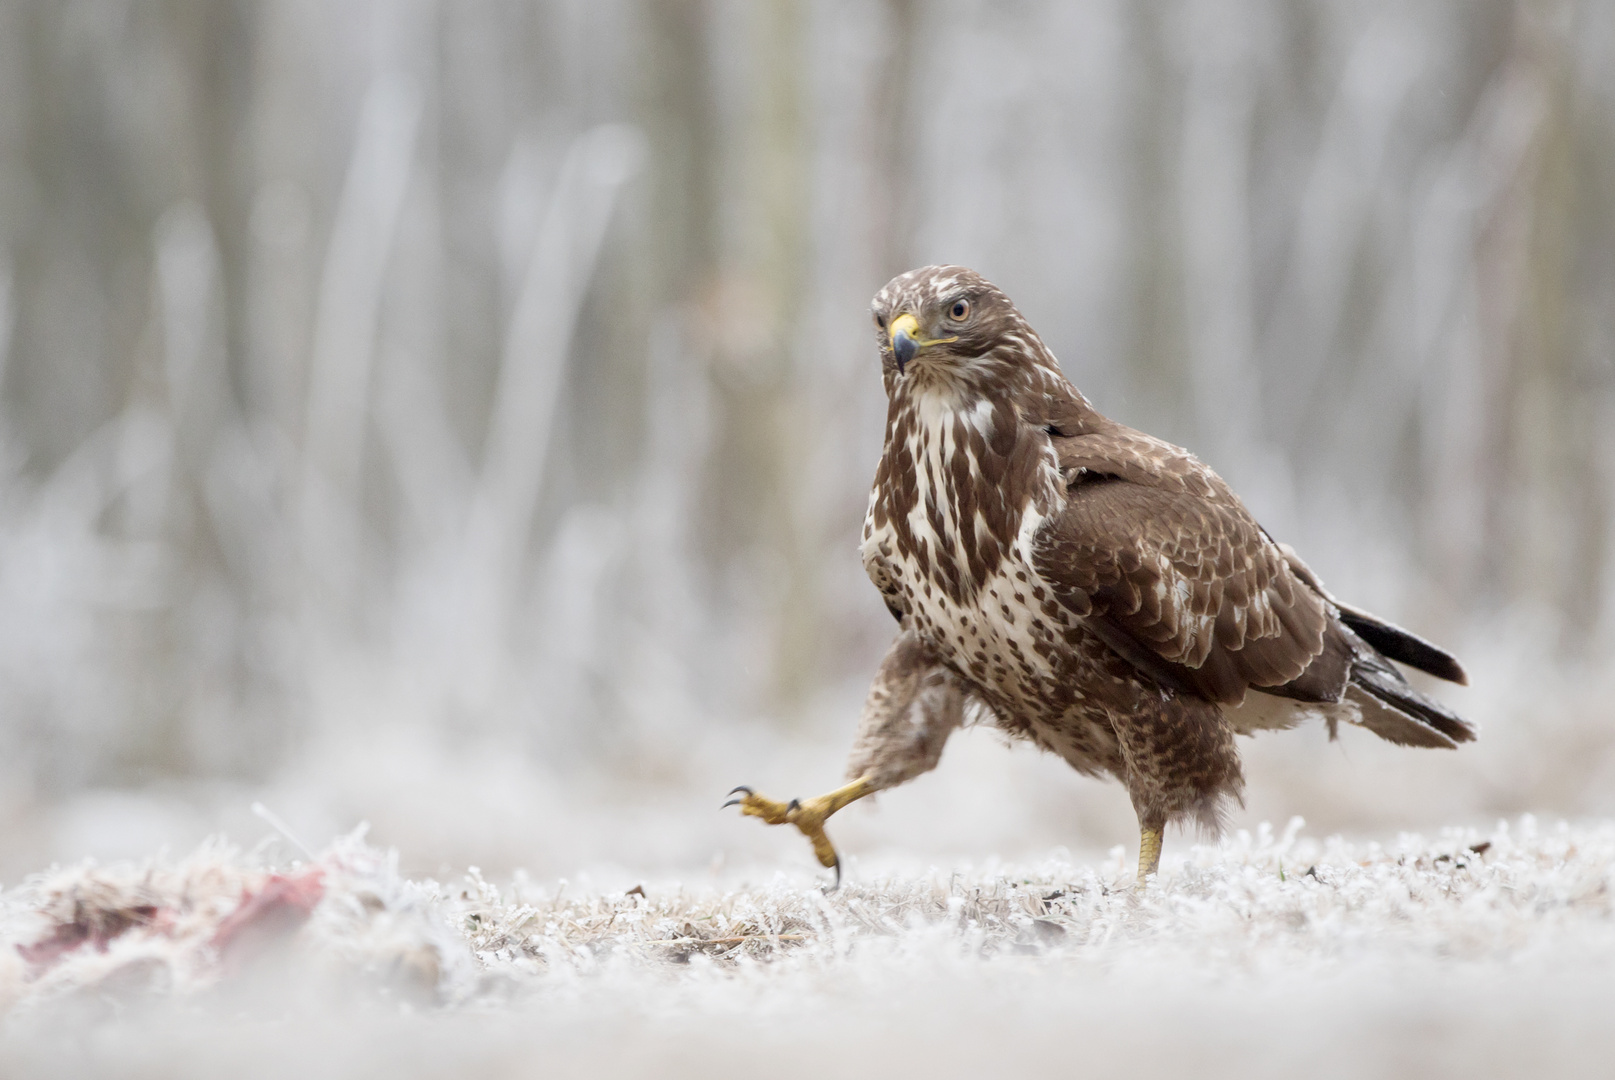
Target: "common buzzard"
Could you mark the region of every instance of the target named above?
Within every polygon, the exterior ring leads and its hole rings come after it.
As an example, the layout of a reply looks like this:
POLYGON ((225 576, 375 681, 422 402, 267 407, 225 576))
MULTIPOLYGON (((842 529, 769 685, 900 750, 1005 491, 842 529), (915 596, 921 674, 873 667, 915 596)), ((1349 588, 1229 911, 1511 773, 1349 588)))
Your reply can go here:
POLYGON ((934 768, 947 738, 973 708, 1012 736, 1028 739, 1088 775, 1110 774, 1125 783, 1140 824, 1139 881, 1158 869, 1163 829, 1189 820, 1216 832, 1224 804, 1241 798, 1243 778, 1234 735, 1292 727, 1306 719, 1357 724, 1396 744, 1448 748, 1475 738, 1471 724, 1408 685, 1391 660, 1461 684, 1467 677, 1455 658, 1419 637, 1333 598, 1293 550, 1268 535, 1219 476, 1187 451, 1103 417, 1063 375, 1054 357, 1004 293, 968 268, 936 265, 901 274, 877 293, 872 307, 889 403, 884 442, 862 535, 863 564, 900 626, 867 697, 849 762, 850 784, 815 799, 782 803, 738 787, 730 804, 771 824, 793 823, 810 839, 823 866, 840 868, 823 823, 846 804, 934 768))

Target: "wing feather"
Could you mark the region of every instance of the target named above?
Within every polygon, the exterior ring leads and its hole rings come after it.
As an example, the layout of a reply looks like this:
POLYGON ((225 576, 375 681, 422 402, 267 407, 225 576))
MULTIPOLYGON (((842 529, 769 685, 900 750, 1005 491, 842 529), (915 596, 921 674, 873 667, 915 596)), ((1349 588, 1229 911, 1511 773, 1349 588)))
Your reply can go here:
POLYGON ((1045 523, 1034 543, 1033 563, 1064 604, 1087 617, 1103 639, 1163 686, 1193 690, 1218 702, 1239 703, 1249 687, 1279 687, 1296 681, 1323 652, 1332 612, 1323 595, 1298 580, 1283 550, 1269 538, 1220 478, 1186 451, 1125 428, 1054 439, 1063 473, 1071 479, 1065 510, 1045 523))

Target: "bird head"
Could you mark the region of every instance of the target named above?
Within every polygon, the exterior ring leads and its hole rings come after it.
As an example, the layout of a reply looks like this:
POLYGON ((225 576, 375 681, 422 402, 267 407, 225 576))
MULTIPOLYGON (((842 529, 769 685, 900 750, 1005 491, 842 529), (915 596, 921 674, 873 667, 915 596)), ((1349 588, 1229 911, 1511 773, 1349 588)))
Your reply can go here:
POLYGON ((1000 346, 1006 334, 1026 325, 1005 294, 974 271, 960 266, 930 266, 910 271, 893 279, 873 298, 872 313, 883 359, 889 359, 901 379, 914 364, 939 373, 962 368, 1000 346))

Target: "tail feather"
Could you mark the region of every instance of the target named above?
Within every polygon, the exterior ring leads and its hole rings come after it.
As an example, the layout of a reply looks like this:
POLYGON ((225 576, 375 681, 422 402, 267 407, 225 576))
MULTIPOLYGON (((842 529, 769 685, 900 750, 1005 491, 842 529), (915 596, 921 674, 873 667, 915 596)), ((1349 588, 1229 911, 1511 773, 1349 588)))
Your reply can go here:
POLYGON ((1457 659, 1429 641, 1362 610, 1346 605, 1330 594, 1292 548, 1278 544, 1294 574, 1334 606, 1337 616, 1325 641, 1334 638, 1343 649, 1332 651, 1326 647, 1302 678, 1280 688, 1261 688, 1268 693, 1311 701, 1320 701, 1320 692, 1333 690, 1322 697, 1344 707, 1326 717, 1332 739, 1338 719, 1358 724, 1386 740, 1403 745, 1452 748, 1476 738, 1475 727, 1441 703, 1415 690, 1391 662, 1398 662, 1445 680, 1467 686, 1467 676, 1457 659))
POLYGON ((1341 621, 1371 646, 1386 657, 1445 680, 1465 686, 1468 682, 1467 675, 1456 658, 1432 643, 1408 631, 1361 610, 1335 602, 1341 621))
POLYGON ((1474 726, 1441 703, 1421 693, 1409 685, 1397 669, 1360 638, 1357 643, 1347 696, 1359 706, 1362 716, 1359 723, 1387 740, 1401 744, 1453 748, 1460 743, 1474 740, 1476 733, 1474 726))
MULTIPOLYGON (((1438 743, 1428 743, 1410 740, 1413 745, 1454 745, 1475 740, 1476 730, 1473 725, 1439 702, 1420 693, 1404 681, 1391 669, 1392 679, 1364 665, 1359 665, 1353 672, 1352 687, 1384 709, 1393 711, 1408 722, 1442 737, 1438 743)), ((1392 741, 1404 741, 1377 731, 1392 741)), ((1388 725, 1390 718, 1381 718, 1381 725, 1388 725)), ((1395 725, 1400 729, 1406 729, 1407 723, 1395 725)), ((1365 725, 1373 728, 1367 719, 1365 710, 1365 725)))
MULTIPOLYGON (((1340 716, 1349 722, 1368 730, 1380 738, 1400 746, 1455 749, 1458 743, 1438 730, 1400 710, 1386 704, 1381 699, 1354 683, 1345 693, 1343 703, 1349 708, 1340 716)), ((1331 737, 1335 729, 1331 723, 1331 737)))

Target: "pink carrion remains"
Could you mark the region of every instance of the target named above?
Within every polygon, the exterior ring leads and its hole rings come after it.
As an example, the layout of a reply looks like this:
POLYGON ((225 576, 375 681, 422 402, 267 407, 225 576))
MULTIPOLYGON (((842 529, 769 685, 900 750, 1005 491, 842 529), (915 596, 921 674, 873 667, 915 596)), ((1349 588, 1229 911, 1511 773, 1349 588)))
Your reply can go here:
POLYGON ((227 965, 240 962, 243 956, 266 948, 296 930, 310 915, 323 896, 324 868, 316 866, 294 875, 271 874, 257 890, 244 889, 238 908, 221 922, 210 943, 227 965))

